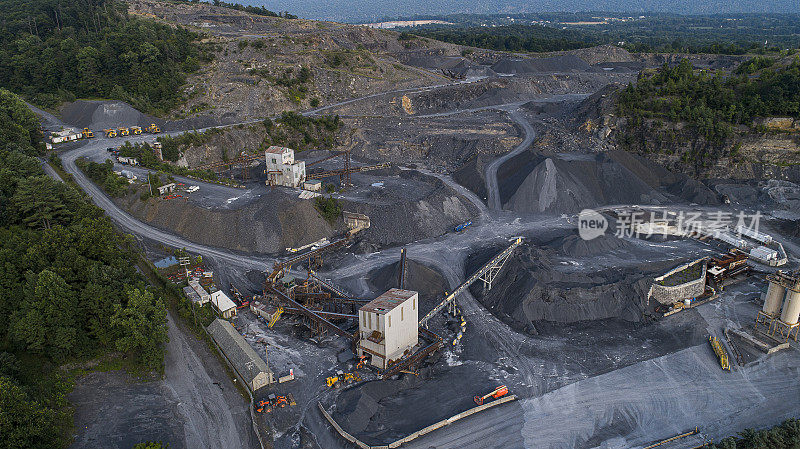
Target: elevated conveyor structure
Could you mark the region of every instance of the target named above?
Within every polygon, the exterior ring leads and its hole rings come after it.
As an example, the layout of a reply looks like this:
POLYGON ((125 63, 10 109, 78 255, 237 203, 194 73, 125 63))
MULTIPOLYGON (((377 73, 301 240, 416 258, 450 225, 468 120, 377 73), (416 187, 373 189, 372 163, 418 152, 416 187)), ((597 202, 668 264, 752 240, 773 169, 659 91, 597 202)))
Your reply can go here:
POLYGON ((427 326, 428 321, 437 314, 444 308, 455 304, 455 298, 467 289, 472 284, 479 279, 484 281, 485 287, 491 288, 491 282, 503 266, 506 261, 518 246, 523 243, 523 237, 517 237, 510 246, 497 255, 469 277, 466 281, 459 286, 441 302, 420 320, 420 326, 427 326))

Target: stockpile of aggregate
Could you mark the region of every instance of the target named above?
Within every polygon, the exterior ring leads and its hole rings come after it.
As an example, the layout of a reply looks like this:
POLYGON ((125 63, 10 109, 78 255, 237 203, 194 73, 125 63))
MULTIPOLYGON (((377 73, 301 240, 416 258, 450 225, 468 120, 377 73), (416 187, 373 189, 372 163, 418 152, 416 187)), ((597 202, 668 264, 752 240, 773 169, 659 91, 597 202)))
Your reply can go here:
POLYGON ((407 181, 408 188, 394 185, 390 189, 388 180, 385 188, 372 190, 367 201, 357 201, 343 200, 344 210, 365 214, 370 217, 371 227, 359 233, 362 239, 380 246, 393 246, 438 236, 452 230, 454 226, 469 220, 477 214, 478 210, 473 204, 444 184, 441 180, 412 171, 405 170, 399 173, 400 182, 407 181))
POLYGON ((298 247, 325 238, 330 238, 342 231, 342 222, 332 226, 322 218, 311 200, 298 200, 288 196, 263 198, 244 207, 236 209, 207 209, 179 199, 167 200, 152 198, 146 201, 140 201, 137 193, 118 202, 136 218, 158 228, 173 232, 191 241, 211 246, 249 253, 283 253, 287 247, 298 247))
MULTIPOLYGON (((651 262, 643 261, 641 265, 616 266, 613 262, 588 269, 581 269, 586 261, 596 261, 615 251, 630 251, 629 244, 609 234, 589 241, 581 240, 574 231, 562 231, 564 234, 533 239, 518 248, 507 262, 496 279, 491 290, 485 293, 480 285, 472 285, 472 292, 493 314, 516 329, 528 329, 540 322, 568 323, 609 319, 617 319, 630 322, 639 322, 648 310, 646 297, 653 278, 675 265, 675 261, 651 262)), ((492 248, 474 255, 467 262, 467 272, 474 270, 496 253, 499 248, 492 248)))
MULTIPOLYGON (((413 254, 409 254, 407 259, 406 278, 406 289, 419 292, 420 316, 426 313, 443 298, 444 292, 448 290, 448 284, 438 271, 412 260, 413 254)), ((399 261, 370 272, 367 276, 368 285, 378 294, 392 288, 399 288, 398 284, 400 269, 399 261)))
POLYGON ((168 132, 199 129, 230 123, 235 119, 231 116, 213 117, 209 115, 204 115, 178 120, 165 120, 142 113, 123 101, 79 100, 65 105, 60 112, 62 120, 66 123, 81 128, 89 128, 97 132, 104 129, 137 126, 146 127, 154 123, 158 125, 162 132, 168 132))
POLYGON ((657 205, 678 202, 688 202, 706 205, 719 205, 718 195, 702 183, 681 174, 675 174, 643 158, 620 151, 592 154, 569 153, 547 156, 531 152, 522 153, 504 164, 498 172, 500 195, 504 208, 521 212, 548 213, 571 213, 587 208, 594 208, 606 205, 627 204, 650 204, 657 205))
POLYGON ((509 58, 503 59, 492 65, 491 68, 494 72, 502 74, 554 73, 573 72, 589 71, 592 69, 590 65, 580 58, 573 55, 560 56, 544 58, 516 59, 509 58))

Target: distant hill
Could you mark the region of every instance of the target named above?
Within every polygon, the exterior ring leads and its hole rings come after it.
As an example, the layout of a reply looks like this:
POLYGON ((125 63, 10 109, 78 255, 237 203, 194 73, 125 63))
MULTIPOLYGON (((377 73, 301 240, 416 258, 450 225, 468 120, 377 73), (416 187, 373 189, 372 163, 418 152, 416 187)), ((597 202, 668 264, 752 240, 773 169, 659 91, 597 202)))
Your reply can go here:
POLYGON ((595 0, 441 0, 435 1, 415 0, 244 0, 241 2, 279 11, 288 11, 305 18, 354 22, 359 21, 375 21, 385 18, 407 17, 415 15, 467 13, 476 14, 502 14, 571 11, 599 11, 639 13, 646 12, 662 12, 692 14, 761 13, 797 13, 797 0, 595 0))

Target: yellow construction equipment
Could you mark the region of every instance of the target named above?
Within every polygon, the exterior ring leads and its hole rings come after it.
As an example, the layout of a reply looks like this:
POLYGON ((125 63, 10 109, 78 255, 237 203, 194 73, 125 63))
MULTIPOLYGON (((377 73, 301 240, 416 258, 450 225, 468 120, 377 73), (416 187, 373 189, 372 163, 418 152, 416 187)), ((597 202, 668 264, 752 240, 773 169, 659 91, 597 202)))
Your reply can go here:
POLYGON ((117 137, 117 131, 113 129, 105 129, 104 132, 106 137, 108 138, 112 138, 117 137))
POLYGON ((728 359, 727 351, 723 348, 721 344, 717 338, 713 336, 709 336, 709 341, 711 346, 713 350, 716 354, 719 359, 720 364, 723 370, 727 370, 730 371, 730 367, 728 359))
POLYGON ((120 127, 119 129, 118 127, 119 135, 122 136, 128 136, 129 134, 129 129, 124 127, 120 127))
POLYGON ((268 325, 269 328, 272 328, 279 319, 284 310, 282 307, 278 307, 278 308, 275 313, 273 313, 269 322, 268 325))
POLYGON ((358 374, 354 373, 345 373, 341 371, 337 371, 337 375, 326 378, 326 386, 331 387, 338 388, 341 383, 345 383, 349 384, 353 382, 360 382, 362 379, 358 374))
POLYGON ((160 128, 155 124, 154 123, 144 129, 146 130, 144 131, 155 134, 161 132, 160 128))
POLYGON ((94 136, 93 132, 87 128, 84 128, 83 131, 83 137, 86 138, 93 138, 94 136))
POLYGON ((138 126, 132 126, 130 129, 130 130, 134 135, 138 135, 142 134, 142 128, 138 126))

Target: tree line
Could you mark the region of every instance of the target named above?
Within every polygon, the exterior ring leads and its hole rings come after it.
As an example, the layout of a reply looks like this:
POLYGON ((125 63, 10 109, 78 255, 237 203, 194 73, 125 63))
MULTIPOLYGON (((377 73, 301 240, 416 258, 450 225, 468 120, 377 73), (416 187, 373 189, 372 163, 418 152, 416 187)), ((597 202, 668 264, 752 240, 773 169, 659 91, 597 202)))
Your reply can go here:
POLYGON ((65 448, 71 441, 71 412, 65 395, 71 388, 70 380, 59 366, 65 362, 85 360, 112 352, 123 354, 130 368, 143 371, 163 371, 163 344, 167 339, 165 303, 150 290, 135 266, 136 257, 126 239, 116 232, 102 210, 90 204, 75 188, 46 176, 36 156, 42 153, 37 119, 20 98, 0 87, 0 257, 0 364, 0 447, 27 448, 65 448))
POLYGON ((673 149, 678 145, 702 136, 703 143, 692 157, 700 166, 709 164, 718 151, 736 132, 737 125, 752 126, 754 118, 779 116, 800 118, 800 60, 776 66, 775 61, 758 57, 743 63, 732 75, 696 69, 686 59, 673 66, 666 64, 659 69, 642 75, 636 83, 632 83, 619 92, 617 99, 617 113, 628 121, 626 131, 620 135, 620 144, 639 149, 673 149), (688 126, 681 131, 668 124, 680 122, 688 126))
POLYGON ((0 80, 0 84, 43 107, 52 108, 63 102, 83 98, 111 98, 125 101, 142 111, 162 116, 185 100, 182 88, 188 74, 194 72, 213 56, 197 43, 198 35, 181 27, 172 27, 153 21, 132 17, 127 12, 127 5, 119 0, 98 0, 90 2, 75 0, 0 0, 0 80))

